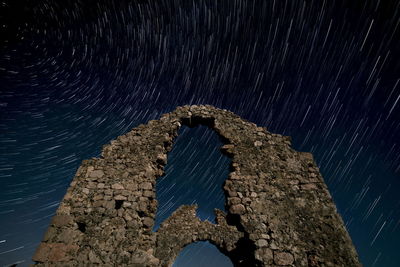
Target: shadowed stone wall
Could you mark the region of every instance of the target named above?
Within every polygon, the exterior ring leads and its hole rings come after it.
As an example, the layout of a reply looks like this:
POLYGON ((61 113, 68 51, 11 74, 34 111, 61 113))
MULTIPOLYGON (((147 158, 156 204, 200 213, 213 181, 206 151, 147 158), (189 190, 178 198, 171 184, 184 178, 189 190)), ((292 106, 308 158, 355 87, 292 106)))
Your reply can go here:
POLYGON ((275 134, 242 119, 231 112, 210 106, 184 106, 144 125, 140 125, 103 148, 102 157, 83 161, 76 174, 33 258, 38 265, 77 266, 99 265, 104 266, 170 266, 184 246, 197 241, 209 241, 230 258, 235 266, 360 266, 356 252, 311 154, 293 150, 290 146, 290 138, 275 134), (232 158, 231 171, 224 185, 228 214, 216 209, 216 224, 196 218, 196 206, 182 206, 163 222, 157 232, 152 232, 157 206, 155 191, 156 178, 163 175, 168 153, 182 124, 192 127, 201 124, 208 126, 216 131, 225 145, 220 148, 222 152, 232 158))

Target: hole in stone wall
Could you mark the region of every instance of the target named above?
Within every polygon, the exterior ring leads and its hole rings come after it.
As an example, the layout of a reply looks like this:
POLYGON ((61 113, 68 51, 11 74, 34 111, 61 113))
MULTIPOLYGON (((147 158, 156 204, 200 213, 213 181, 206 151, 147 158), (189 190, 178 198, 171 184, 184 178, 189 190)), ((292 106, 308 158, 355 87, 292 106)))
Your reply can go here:
POLYGON ((86 224, 82 222, 77 222, 78 227, 79 231, 82 231, 80 232, 85 233, 86 229, 86 224))
POLYGON ((256 267, 263 266, 261 261, 255 259, 254 253, 256 249, 254 242, 250 240, 248 235, 246 232, 244 237, 240 238, 236 244, 236 248, 229 253, 230 257, 234 262, 239 263, 240 263, 240 266, 251 266, 256 267))
POLYGON ((122 206, 124 201, 122 200, 115 200, 115 209, 120 209, 122 206))
POLYGON ((244 232, 244 237, 238 240, 236 244, 236 248, 229 253, 231 259, 236 263, 240 263, 240 266, 252 266, 256 267, 258 266, 262 266, 261 262, 255 259, 254 254, 256 247, 253 241, 250 240, 248 233, 245 232, 243 227, 240 222, 240 216, 236 214, 232 214, 228 213, 226 218, 229 225, 235 225, 239 231, 244 232))
POLYGON ((217 247, 212 244, 208 242, 197 242, 188 245, 180 252, 173 265, 173 267, 229 267, 233 266, 232 261, 225 255, 219 251, 217 247))
POLYGON ((191 128, 196 127, 200 125, 206 126, 212 128, 214 127, 215 123, 215 122, 214 118, 206 118, 194 116, 190 118, 183 118, 182 121, 183 124, 191 128))
MULTIPOLYGON (((186 126, 182 126, 171 150, 168 155, 168 162, 165 168, 165 175, 157 179, 156 190, 156 194, 158 202, 158 206, 154 228, 153 230, 157 230, 160 224, 182 205, 198 204, 197 215, 201 220, 207 219, 213 223, 215 219, 214 208, 225 210, 225 198, 223 190, 223 183, 228 177, 231 159, 221 153, 220 148, 223 144, 220 138, 215 131, 202 125, 195 128, 191 128, 186 126)), ((213 126, 213 121, 200 121, 200 123, 205 123, 209 126, 213 126)), ((192 119, 191 126, 198 125, 198 121, 192 119)))

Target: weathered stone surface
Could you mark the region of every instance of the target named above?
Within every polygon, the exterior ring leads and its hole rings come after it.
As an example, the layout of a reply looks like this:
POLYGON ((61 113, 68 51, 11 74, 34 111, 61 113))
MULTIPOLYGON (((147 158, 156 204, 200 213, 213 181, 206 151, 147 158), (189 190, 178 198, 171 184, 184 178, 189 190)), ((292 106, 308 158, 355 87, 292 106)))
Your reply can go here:
POLYGON ((184 106, 136 128, 103 147, 102 157, 83 161, 74 178, 48 230, 33 259, 38 265, 49 266, 55 265, 82 266, 170 266, 184 246, 194 242, 208 240, 231 259, 235 266, 360 266, 356 252, 311 154, 293 150, 290 146, 290 138, 270 133, 266 129, 244 120, 231 112, 208 106, 184 106), (157 208, 155 189, 156 179, 163 175, 168 153, 181 125, 195 126, 199 124, 206 125, 215 130, 224 143, 220 150, 232 159, 231 171, 224 185, 228 215, 216 209, 216 224, 196 218, 196 206, 181 206, 162 224, 157 232, 152 232, 157 208))
POLYGON ((287 252, 274 252, 274 260, 277 265, 281 265, 283 266, 290 265, 294 262, 294 258, 292 254, 287 252))
POLYGON ((41 262, 64 262, 72 260, 73 257, 75 252, 77 251, 78 247, 77 245, 68 245, 61 243, 41 243, 36 252, 33 258, 34 261, 41 262))
POLYGON ((116 183, 112 185, 111 188, 114 189, 120 189, 121 190, 125 188, 121 185, 122 184, 116 183))
MULTIPOLYGON (((246 211, 246 210, 245 206, 241 204, 236 204, 238 205, 231 206, 230 211, 232 211, 230 212, 234 214, 238 214, 240 215, 245 213, 246 211)), ((236 198, 239 202, 241 200, 237 198, 236 198)))
POLYGON ((89 172, 88 176, 91 177, 95 178, 99 178, 103 177, 104 173, 102 170, 94 170, 90 172, 89 172))

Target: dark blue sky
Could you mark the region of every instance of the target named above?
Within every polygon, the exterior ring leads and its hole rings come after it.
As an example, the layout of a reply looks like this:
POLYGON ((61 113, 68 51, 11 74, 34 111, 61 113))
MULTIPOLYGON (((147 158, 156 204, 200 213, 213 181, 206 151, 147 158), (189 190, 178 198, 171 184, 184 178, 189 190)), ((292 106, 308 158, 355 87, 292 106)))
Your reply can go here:
MULTIPOLYGON (((255 1, 227 0, 99 1, 7 0, 0 3, 0 240, 0 265, 22 262, 27 265, 78 166, 83 159, 98 156, 102 145, 136 126, 184 104, 209 104, 228 109, 272 132, 293 136, 294 149, 313 153, 365 266, 399 266, 400 258, 397 249, 400 245, 400 147, 400 60, 400 2, 395 0, 379 1, 316 1, 311 0, 255 1)), ((199 148, 193 162, 207 162, 207 153, 199 148)), ((184 155, 184 148, 193 144, 183 142, 175 155, 184 155)), ((183 163, 179 160, 167 168, 177 169, 183 163)), ((218 146, 218 141, 208 141, 210 148, 218 146)), ((198 141, 198 133, 192 136, 198 141)), ((223 173, 223 165, 217 172, 223 173)))

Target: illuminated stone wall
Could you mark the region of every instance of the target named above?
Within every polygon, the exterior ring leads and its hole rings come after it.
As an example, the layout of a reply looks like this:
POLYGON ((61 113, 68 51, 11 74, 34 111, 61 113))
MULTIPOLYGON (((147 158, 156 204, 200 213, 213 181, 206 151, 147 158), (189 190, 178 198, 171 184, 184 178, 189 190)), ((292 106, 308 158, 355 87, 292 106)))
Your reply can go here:
POLYGON ((101 157, 83 161, 33 258, 38 265, 62 265, 83 266, 87 265, 122 266, 170 266, 184 246, 197 241, 208 241, 214 244, 238 266, 360 266, 356 252, 311 154, 293 150, 290 146, 290 137, 269 133, 266 129, 244 120, 231 112, 208 106, 184 106, 136 128, 104 146, 101 157), (216 131, 225 145, 221 147, 221 152, 232 158, 231 171, 224 185, 227 214, 216 209, 216 224, 197 219, 195 206, 181 206, 162 224, 157 232, 152 232, 157 206, 155 186, 157 177, 163 176, 168 154, 181 125, 195 126, 200 124, 208 126, 216 131))

